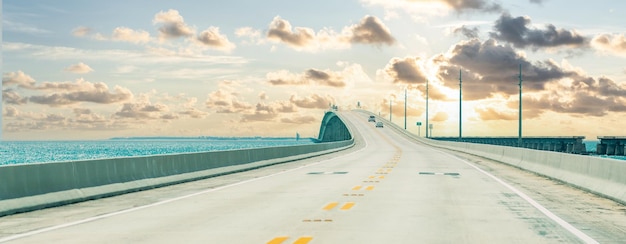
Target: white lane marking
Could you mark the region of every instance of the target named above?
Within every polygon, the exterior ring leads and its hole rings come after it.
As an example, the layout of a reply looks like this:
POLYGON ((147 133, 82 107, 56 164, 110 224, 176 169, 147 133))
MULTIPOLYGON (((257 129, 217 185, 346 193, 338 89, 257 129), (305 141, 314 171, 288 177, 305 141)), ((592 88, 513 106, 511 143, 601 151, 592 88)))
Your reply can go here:
MULTIPOLYGON (((554 221, 562 227, 586 243, 600 243, 569 223, 562 219, 556 215, 527 195, 502 180, 491 174, 466 161, 438 149, 435 149, 429 146, 419 145, 428 149, 442 153, 450 157, 460 161, 466 164, 491 178, 497 182, 504 186, 513 192, 526 201, 549 218, 554 221)), ((409 140, 404 137, 400 136, 398 137, 402 139, 413 144, 418 145, 416 142, 409 140)))
POLYGON ((84 219, 41 229, 23 233, 3 238, 0 239, 0 243, 6 242, 30 236, 56 230, 81 224, 106 218, 115 216, 140 210, 165 204, 208 193, 244 184, 249 183, 287 173, 309 167, 346 157, 362 151, 368 148, 369 144, 364 140, 365 146, 359 150, 334 158, 327 159, 322 161, 303 166, 269 175, 235 183, 206 190, 158 202, 142 206, 132 208, 120 211, 97 216, 84 219))
POLYGON ((553 213, 524 193, 518 190, 504 181, 489 173, 466 161, 455 157, 457 159, 470 166, 491 178, 515 193, 519 196, 525 200, 549 218, 558 223, 559 225, 567 230, 586 243, 600 243, 595 240, 553 213))

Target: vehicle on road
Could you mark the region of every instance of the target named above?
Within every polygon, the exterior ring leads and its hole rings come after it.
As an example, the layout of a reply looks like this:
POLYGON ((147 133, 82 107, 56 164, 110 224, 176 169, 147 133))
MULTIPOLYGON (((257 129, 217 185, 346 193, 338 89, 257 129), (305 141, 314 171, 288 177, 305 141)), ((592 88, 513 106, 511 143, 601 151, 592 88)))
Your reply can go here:
POLYGON ((376 125, 377 128, 383 128, 383 123, 381 122, 377 122, 376 125))
POLYGON ((376 122, 375 117, 376 116, 372 115, 370 117, 369 115, 368 122, 376 122))

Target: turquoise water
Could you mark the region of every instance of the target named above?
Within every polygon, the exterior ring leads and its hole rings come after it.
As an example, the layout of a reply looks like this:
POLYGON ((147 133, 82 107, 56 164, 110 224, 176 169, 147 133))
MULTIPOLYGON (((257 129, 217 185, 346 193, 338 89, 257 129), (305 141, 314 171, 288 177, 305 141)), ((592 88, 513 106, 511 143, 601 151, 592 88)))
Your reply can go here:
POLYGON ((156 155, 201 152, 227 150, 269 147, 313 144, 313 140, 307 139, 295 140, 295 138, 247 138, 243 139, 229 138, 220 140, 210 139, 123 139, 92 141, 22 141, 0 142, 0 165, 31 163, 41 163, 110 158, 156 155))

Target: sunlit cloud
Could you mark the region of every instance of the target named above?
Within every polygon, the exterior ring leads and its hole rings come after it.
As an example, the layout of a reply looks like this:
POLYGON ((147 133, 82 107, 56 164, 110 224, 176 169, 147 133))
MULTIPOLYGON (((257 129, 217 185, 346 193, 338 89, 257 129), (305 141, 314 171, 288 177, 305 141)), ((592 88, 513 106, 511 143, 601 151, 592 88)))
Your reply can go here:
POLYGON ((188 37, 192 36, 195 32, 195 30, 184 22, 184 19, 177 10, 170 9, 166 12, 162 11, 154 15, 153 24, 160 24, 160 27, 158 28, 159 36, 162 40, 167 39, 172 39, 182 37, 188 37))
POLYGON ((235 48, 235 44, 231 43, 226 36, 221 34, 218 27, 210 27, 203 31, 197 36, 196 40, 201 44, 211 48, 227 52, 231 51, 235 48))
POLYGON ((593 47, 601 51, 606 54, 615 55, 626 57, 626 36, 623 34, 602 34, 597 36, 592 39, 591 44, 593 47))
POLYGON ((65 71, 77 74, 82 74, 89 73, 94 71, 91 67, 86 64, 82 62, 79 62, 79 63, 71 65, 64 69, 65 71))
POLYGON ((125 27, 116 27, 113 31, 112 36, 111 34, 111 39, 115 41, 123 41, 137 44, 150 42, 149 41, 151 40, 150 34, 146 31, 140 30, 135 30, 125 27))
POLYGON ((270 24, 267 33, 267 38, 272 41, 284 43, 296 50, 301 51, 309 51, 314 52, 319 50, 332 49, 344 49, 348 48, 353 44, 364 44, 380 46, 381 45, 392 45, 396 43, 395 39, 392 35, 388 27, 383 24, 377 17, 371 16, 366 16, 357 24, 343 28, 342 32, 338 33, 330 29, 323 29, 317 32, 310 28, 306 27, 292 27, 290 22, 277 15, 270 24))

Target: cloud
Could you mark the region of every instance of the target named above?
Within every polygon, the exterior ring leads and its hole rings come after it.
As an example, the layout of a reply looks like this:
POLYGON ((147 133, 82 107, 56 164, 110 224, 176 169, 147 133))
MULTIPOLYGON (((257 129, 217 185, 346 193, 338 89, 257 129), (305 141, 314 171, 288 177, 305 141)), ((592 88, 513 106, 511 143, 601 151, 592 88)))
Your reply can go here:
POLYGON ((371 44, 375 44, 379 45, 384 44, 391 45, 395 44, 396 40, 391 34, 390 30, 376 17, 367 15, 361 20, 359 24, 354 26, 350 27, 350 42, 354 43, 371 44))
POLYGON ((283 118, 280 120, 282 123, 299 124, 310 124, 318 121, 318 118, 316 118, 312 116, 293 116, 295 117, 287 118, 283 118))
POLYGON ((480 12, 485 13, 498 13, 504 11, 503 7, 495 1, 489 0, 413 0, 409 1, 405 0, 361 0, 365 5, 374 6, 379 6, 383 8, 389 17, 397 16, 397 11, 401 11, 411 15, 414 21, 423 22, 424 20, 424 16, 442 16, 447 15, 451 12, 462 13, 480 12))
POLYGON ((434 117, 431 118, 431 121, 436 122, 443 122, 447 120, 448 120, 449 116, 446 112, 437 112, 434 117))
POLYGON ((535 49, 542 48, 563 47, 585 47, 589 42, 586 37, 579 34, 574 30, 557 29, 554 25, 550 24, 546 25, 544 30, 529 27, 531 20, 528 16, 522 16, 514 18, 509 13, 503 13, 495 23, 494 28, 494 32, 490 33, 491 37, 497 40, 508 42, 519 48, 531 47, 535 49))
POLYGON ((148 101, 138 101, 140 102, 128 103, 124 103, 119 111, 114 114, 115 118, 134 119, 140 120, 149 119, 174 119, 179 117, 168 113, 170 108, 166 105, 157 103, 158 104, 153 104, 148 101))
POLYGON ((452 33, 456 35, 461 35, 469 39, 479 38, 479 29, 476 27, 470 28, 464 25, 461 26, 456 28, 452 30, 452 33))
POLYGON ((74 28, 72 31, 72 35, 79 37, 82 37, 87 36, 87 35, 92 33, 93 31, 91 28, 83 26, 81 26, 74 28))
POLYGON ((318 70, 314 69, 308 69, 305 73, 305 77, 309 79, 314 80, 317 84, 325 86, 338 87, 345 87, 346 83, 344 82, 342 77, 331 72, 318 70))
POLYGON ((51 90, 56 91, 51 93, 43 95, 34 95, 29 97, 29 101, 38 104, 44 104, 52 106, 61 106, 75 104, 82 102, 87 102, 103 104, 107 104, 123 102, 132 99, 133 95, 131 91, 125 88, 119 86, 115 86, 112 93, 106 84, 101 82, 92 83, 79 78, 76 82, 45 82, 39 85, 27 88, 31 90, 51 90))
POLYGON ((28 98, 25 98, 21 96, 16 92, 10 89, 6 89, 2 90, 2 101, 7 104, 20 105, 26 104, 28 102, 28 98))
POLYGON ((347 74, 345 69, 344 72, 337 72, 326 70, 308 69, 302 74, 293 74, 285 70, 281 70, 276 72, 270 72, 266 74, 266 78, 268 83, 275 86, 284 85, 310 85, 314 84, 316 85, 333 87, 342 88, 346 86, 345 77, 347 74))
POLYGON ((3 87, 15 85, 22 88, 27 88, 32 87, 34 86, 36 81, 30 76, 24 73, 24 72, 20 70, 16 72, 13 72, 3 73, 2 83, 3 87))
POLYGON ((148 32, 141 30, 135 30, 125 27, 116 27, 113 31, 111 37, 112 40, 117 41, 123 41, 137 44, 146 43, 150 41, 151 39, 150 35, 148 32))
POLYGON ((246 102, 240 101, 238 97, 238 93, 225 89, 217 89, 219 90, 210 93, 205 103, 206 107, 210 109, 214 109, 218 113, 239 113, 247 111, 253 108, 253 106, 246 102))
MULTIPOLYGON (((344 27, 341 33, 337 33, 331 29, 326 28, 321 30, 316 33, 313 29, 306 27, 292 27, 290 22, 277 15, 270 24, 267 33, 267 37, 270 41, 277 42, 281 42, 298 51, 314 51, 328 49, 342 49, 349 48, 351 44, 388 45, 392 45, 396 43, 395 39, 391 34, 389 28, 376 17, 368 15, 362 18, 359 24, 344 27)), ((247 30, 241 34, 251 32, 247 30)))
POLYGON ((626 36, 623 34, 602 34, 595 37, 591 40, 591 45, 595 48, 604 52, 610 54, 626 57, 626 36))
MULTIPOLYGON (((391 107, 393 116, 399 117, 403 117, 405 112, 404 107, 404 100, 394 99, 391 102, 391 107)), ((406 113, 408 117, 413 117, 422 116, 425 111, 424 107, 416 104, 408 103, 407 106, 406 113)), ((390 99, 382 99, 378 107, 379 111, 382 111, 387 117, 389 112, 390 99)))
POLYGON ((267 33, 267 37, 271 40, 280 41, 297 48, 300 47, 305 47, 311 45, 314 41, 316 37, 315 33, 312 29, 303 27, 296 27, 293 29, 289 21, 283 19, 278 16, 276 16, 269 25, 269 29, 267 33))
POLYGON ((268 98, 268 94, 267 96, 266 92, 262 91, 263 92, 260 92, 258 96, 259 96, 259 99, 263 100, 267 100, 268 98))
POLYGON ((486 0, 440 0, 453 9, 458 12, 472 11, 487 12, 502 12, 503 10, 501 5, 492 1, 486 0))
POLYGON ((184 115, 186 115, 192 118, 194 118, 201 119, 206 117, 207 115, 208 117, 208 113, 204 111, 202 111, 196 108, 188 108, 181 112, 179 112, 179 114, 184 115))
POLYGON ((439 66, 438 77, 447 87, 458 88, 459 69, 463 71, 464 81, 463 88, 464 99, 473 100, 486 98, 496 93, 509 95, 518 93, 517 80, 518 68, 521 63, 523 70, 524 88, 531 91, 538 91, 543 90, 546 83, 568 77, 575 73, 563 69, 553 61, 549 60, 532 63, 508 45, 502 45, 492 39, 482 42, 476 39, 463 41, 455 45, 444 55, 440 55, 434 58, 434 62, 439 66))
POLYGON ((263 122, 271 121, 278 117, 279 114, 277 112, 272 106, 269 106, 263 103, 257 103, 255 107, 254 112, 249 114, 243 114, 240 121, 243 123, 250 122, 265 121, 263 122))
POLYGON ((16 22, 8 20, 6 16, 2 19, 2 23, 3 31, 14 32, 24 33, 28 34, 37 35, 42 34, 51 33, 51 31, 39 28, 38 27, 23 23, 16 22))
POLYGON ((196 31, 185 23, 183 18, 178 11, 170 8, 167 12, 162 11, 154 15, 153 24, 160 24, 162 25, 158 28, 159 34, 160 39, 172 39, 182 37, 187 37, 192 36, 196 31))
POLYGON ((82 62, 79 62, 79 63, 71 65, 64 69, 65 71, 77 74, 81 74, 93 72, 94 71, 91 67, 86 64, 82 62))
POLYGON ((213 49, 220 50, 226 52, 230 52, 235 48, 235 44, 231 43, 225 35, 220 34, 218 26, 217 28, 212 26, 207 29, 203 31, 198 35, 196 39, 200 44, 204 45, 213 49))
POLYGON ((385 73, 389 76, 394 83, 419 84, 426 83, 427 77, 424 68, 420 64, 422 60, 418 57, 407 57, 403 58, 392 58, 389 62, 384 69, 385 73))
POLYGON ((506 112, 496 110, 496 108, 492 107, 485 107, 481 108, 477 108, 474 110, 478 113, 480 120, 484 121, 497 120, 517 120, 518 118, 518 112, 510 111, 504 111, 506 112))
POLYGON ((301 98, 296 95, 292 95, 289 100, 291 102, 297 106, 302 108, 317 109, 326 109, 330 107, 330 105, 335 104, 335 100, 330 96, 326 95, 325 96, 317 94, 314 94, 301 98))

